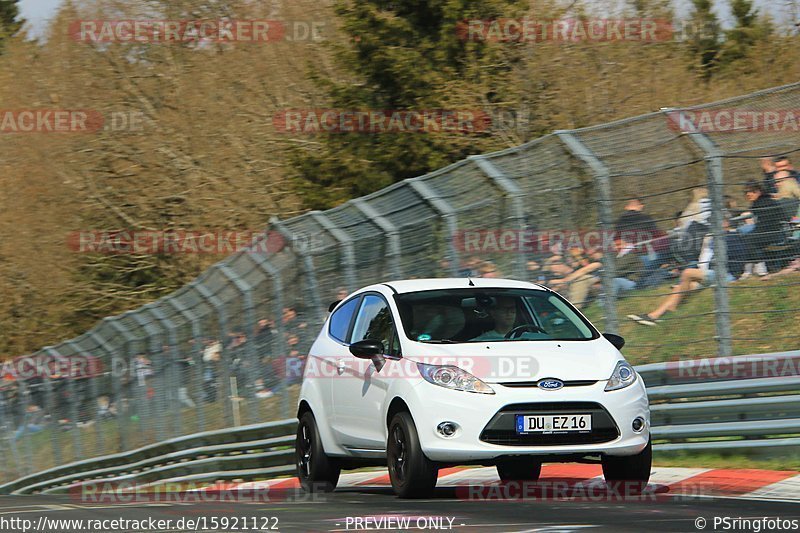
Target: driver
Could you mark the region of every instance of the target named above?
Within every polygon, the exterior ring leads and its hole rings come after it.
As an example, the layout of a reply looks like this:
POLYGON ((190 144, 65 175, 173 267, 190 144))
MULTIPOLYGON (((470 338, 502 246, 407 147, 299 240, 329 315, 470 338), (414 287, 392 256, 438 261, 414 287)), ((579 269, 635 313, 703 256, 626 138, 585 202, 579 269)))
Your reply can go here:
POLYGON ((506 335, 512 330, 517 319, 517 308, 515 298, 506 296, 499 296, 495 298, 495 305, 487 310, 489 314, 494 320, 494 328, 472 339, 473 341, 479 341, 504 340, 506 335))

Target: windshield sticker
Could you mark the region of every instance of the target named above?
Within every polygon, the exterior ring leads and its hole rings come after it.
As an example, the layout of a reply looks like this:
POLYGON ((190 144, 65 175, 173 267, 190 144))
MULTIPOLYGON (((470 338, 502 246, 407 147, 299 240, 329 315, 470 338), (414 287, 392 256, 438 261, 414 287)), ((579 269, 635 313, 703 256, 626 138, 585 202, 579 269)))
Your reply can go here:
POLYGON ((422 334, 417 337, 418 342, 419 341, 429 341, 432 339, 431 335, 427 334, 422 334))

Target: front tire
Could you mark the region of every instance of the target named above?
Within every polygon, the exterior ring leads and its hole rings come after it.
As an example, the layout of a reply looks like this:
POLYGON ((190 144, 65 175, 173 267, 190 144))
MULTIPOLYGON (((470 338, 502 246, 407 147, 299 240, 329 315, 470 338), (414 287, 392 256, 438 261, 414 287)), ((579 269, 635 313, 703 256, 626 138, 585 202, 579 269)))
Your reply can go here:
POLYGON ((421 498, 429 496, 435 487, 438 475, 438 467, 423 454, 415 425, 409 413, 401 412, 394 416, 389 426, 387 449, 387 459, 391 484, 396 494, 401 498, 421 498))
POLYGON ((317 493, 332 492, 337 484, 341 469, 337 461, 329 457, 325 454, 313 414, 309 411, 301 416, 297 431, 295 451, 297 476, 303 489, 310 493, 317 493))
POLYGON ((499 478, 503 481, 535 481, 540 478, 542 465, 541 462, 531 457, 515 457, 499 460, 496 466, 499 478))
POLYGON ((615 482, 638 482, 644 485, 648 483, 651 474, 652 458, 652 446, 649 440, 647 446, 639 453, 635 455, 618 457, 612 456, 604 456, 602 459, 602 467, 605 480, 615 482))

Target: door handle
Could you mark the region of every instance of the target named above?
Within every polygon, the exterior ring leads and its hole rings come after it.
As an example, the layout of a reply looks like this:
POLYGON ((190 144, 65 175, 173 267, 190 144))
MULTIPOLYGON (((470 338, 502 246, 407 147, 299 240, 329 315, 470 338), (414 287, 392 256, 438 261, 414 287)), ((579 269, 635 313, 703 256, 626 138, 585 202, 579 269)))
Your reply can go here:
POLYGON ((343 375, 346 370, 346 364, 344 360, 340 359, 337 364, 337 371, 338 375, 343 375))

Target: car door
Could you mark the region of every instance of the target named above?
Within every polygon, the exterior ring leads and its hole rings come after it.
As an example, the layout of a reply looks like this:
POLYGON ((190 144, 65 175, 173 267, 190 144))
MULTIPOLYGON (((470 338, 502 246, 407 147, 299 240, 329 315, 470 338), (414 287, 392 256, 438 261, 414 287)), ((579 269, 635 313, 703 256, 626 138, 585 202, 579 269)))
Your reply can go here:
POLYGON ((306 379, 314 379, 321 398, 325 403, 325 412, 332 413, 330 405, 332 400, 332 385, 340 377, 338 363, 344 356, 349 355, 349 351, 347 342, 355 315, 360 303, 361 295, 357 295, 343 303, 339 304, 330 317, 327 323, 327 330, 321 334, 309 353, 309 359, 306 364, 306 379))
POLYGON ((399 357, 399 342, 395 328, 395 321, 390 307, 383 295, 376 293, 367 293, 363 297, 350 334, 349 344, 367 339, 380 341, 384 346, 386 365, 379 373, 371 361, 357 358, 348 352, 337 361, 339 375, 332 382, 333 427, 342 445, 353 450, 372 451, 383 451, 385 447, 385 435, 382 409, 390 381, 384 376, 391 375, 389 365, 396 364, 399 357))

